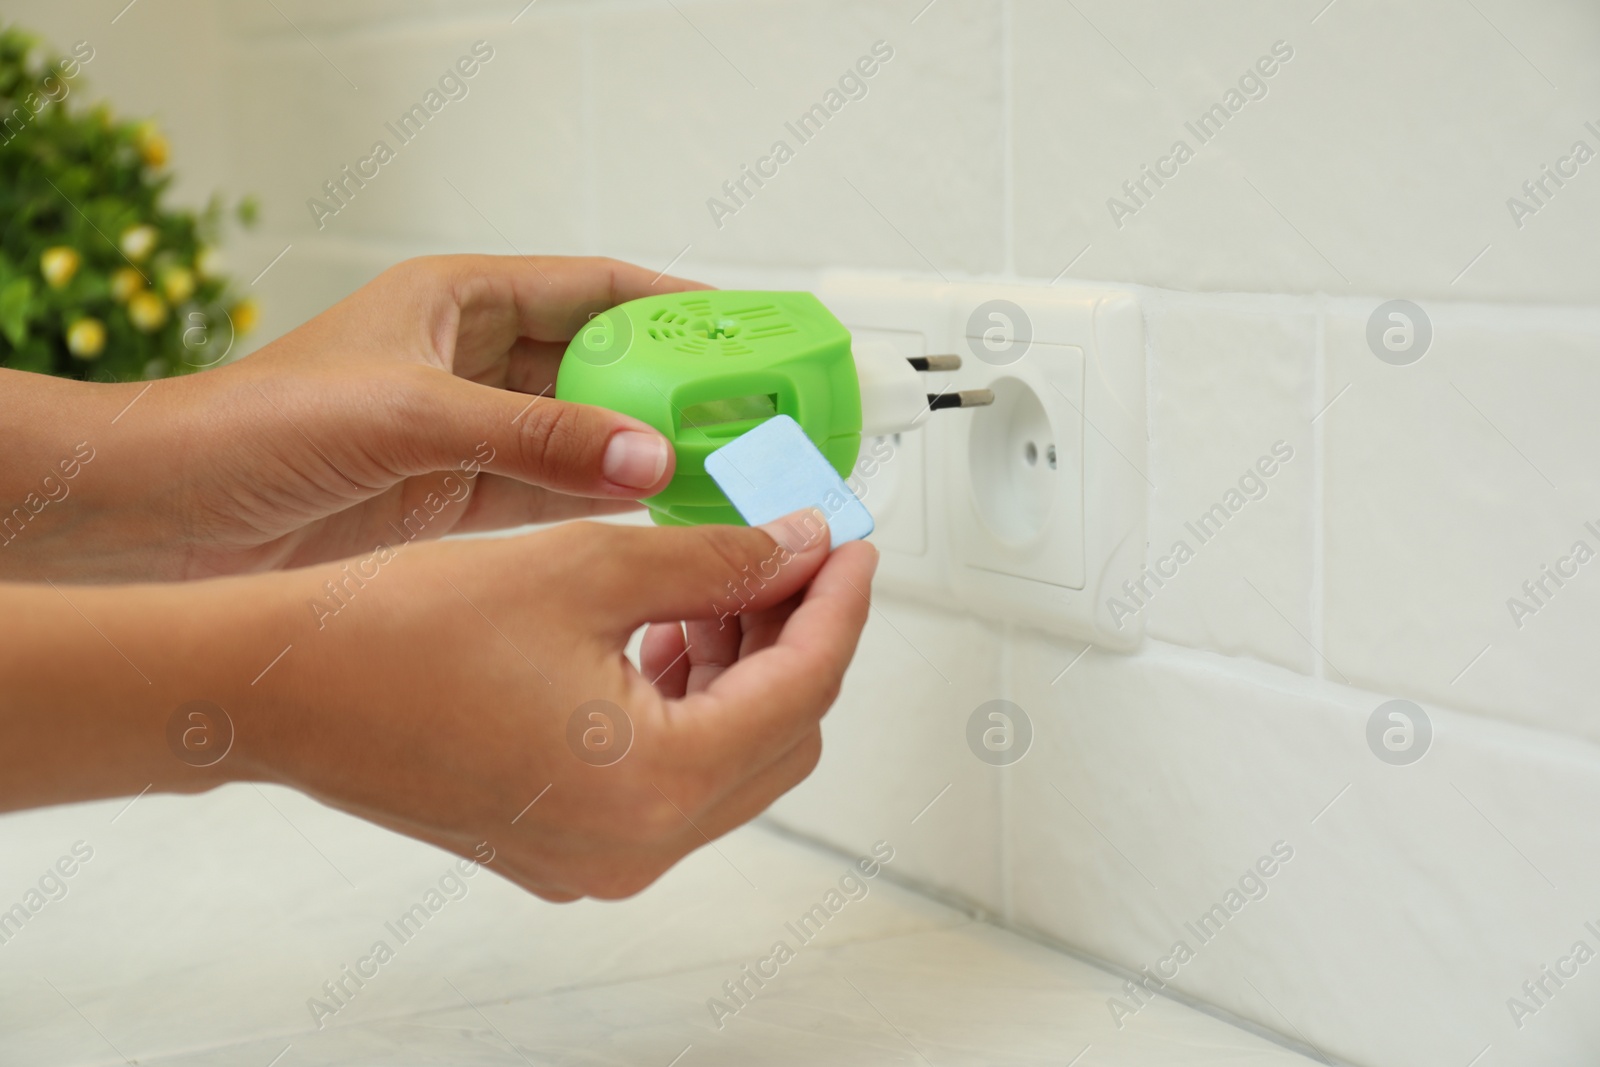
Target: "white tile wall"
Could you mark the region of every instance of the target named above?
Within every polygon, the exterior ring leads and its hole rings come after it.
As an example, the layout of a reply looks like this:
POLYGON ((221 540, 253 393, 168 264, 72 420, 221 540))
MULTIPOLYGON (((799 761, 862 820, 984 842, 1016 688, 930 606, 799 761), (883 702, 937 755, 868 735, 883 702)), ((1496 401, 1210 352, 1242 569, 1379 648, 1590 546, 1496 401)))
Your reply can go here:
POLYGON ((897 849, 896 872, 996 913, 1002 905, 1003 843, 999 837, 1001 772, 974 759, 962 742, 971 710, 1001 691, 1003 645, 999 634, 983 623, 892 596, 879 597, 857 656, 874 669, 849 673, 841 701, 824 722, 824 759, 813 776, 781 800, 772 811, 779 822, 848 848, 888 839, 897 849))
POLYGON ((1503 726, 1430 705, 1434 746, 1420 762, 1402 768, 1376 760, 1364 741, 1367 717, 1385 697, 1267 667, 1224 669, 1214 656, 1158 645, 1133 658, 1091 653, 1053 687, 1060 649, 1023 638, 1014 651, 1013 698, 1034 716, 1039 748, 1014 768, 1008 810, 1031 813, 1006 824, 1017 921, 1134 969, 1158 963, 1182 939, 1196 954, 1173 982, 1177 988, 1351 1063, 1465 1064, 1489 1045, 1495 1063, 1584 1063, 1600 1038, 1600 984, 1574 978, 1518 1030, 1505 1002, 1581 938, 1589 943, 1600 857, 1592 813, 1600 799, 1600 750, 1590 743, 1503 726), (1207 944, 1188 929, 1281 840, 1294 854, 1207 944))
POLYGON ((850 847, 885 836, 901 847, 901 873, 1130 971, 1158 960, 1191 921, 1281 838, 1296 855, 1174 982, 1172 990, 1359 1065, 1580 1064, 1595 1045, 1599 979, 1583 971, 1518 1029, 1506 1002, 1595 923, 1600 722, 1593 712, 1600 562, 1587 565, 1518 629, 1505 602, 1581 538, 1600 551, 1596 487, 1600 162, 1587 163, 1519 229, 1505 201, 1580 139, 1600 151, 1600 11, 1578 2, 1310 0, 1186 6, 1147 0, 874 0, 870 3, 700 0, 477 0, 470 4, 159 4, 145 0, 116 22, 108 5, 19 4, 17 14, 65 40, 94 39, 93 85, 169 122, 188 196, 219 185, 264 196, 265 229, 232 253, 246 277, 294 244, 261 284, 270 338, 409 253, 440 248, 614 253, 725 284, 801 284, 813 268, 875 268, 896 276, 1102 279, 1135 286, 1148 315, 1151 551, 1162 551, 1281 439, 1296 455, 1150 605, 1146 649, 1123 657, 988 625, 896 595, 883 598, 827 732, 823 765, 775 811, 794 830, 850 847), (494 42, 498 59, 342 214, 317 233, 303 202, 477 37, 494 42), (719 230, 705 205, 880 38, 896 57, 719 230), (1295 50, 1251 101, 1119 227, 1105 203, 1170 145, 1280 39, 1295 50), (965 749, 966 716, 994 697, 1018 701, 1037 730, 1033 752, 1006 770, 983 766, 965 749), (1363 739, 1370 711, 1391 696, 1424 702, 1437 731, 1430 753, 1409 768, 1380 763, 1363 739), (1406 368, 1380 363, 1365 341, 1371 311, 1392 296, 1421 301, 1435 329, 1429 354, 1406 368))
POLYGON ((669 257, 692 245, 689 264, 697 257, 766 263, 855 264, 917 271, 996 271, 1004 268, 1003 131, 993 122, 1002 98, 1000 5, 992 0, 954 5, 912 26, 902 2, 713 3, 601 11, 591 28, 596 239, 600 247, 627 247, 669 257), (862 82, 866 95, 843 103, 822 129, 802 140, 786 127, 828 96, 880 40, 893 56, 862 82), (750 183, 745 205, 718 226, 706 204, 730 181, 771 151, 778 140, 790 145, 795 156, 759 189, 750 183))
POLYGON ((1249 655, 1307 673, 1315 671, 1313 577, 1318 459, 1316 448, 1318 323, 1316 313, 1302 302, 1267 301, 1255 306, 1176 296, 1151 308, 1151 479, 1150 554, 1153 561, 1171 555, 1177 575, 1156 591, 1143 611, 1150 636, 1233 655, 1249 655), (1178 563, 1180 544, 1195 554, 1187 563, 1178 563))
POLYGON ((1599 676, 1593 655, 1600 587, 1585 565, 1560 587, 1546 578, 1541 607, 1521 589, 1583 541, 1600 550, 1600 538, 1584 526, 1595 519, 1599 431, 1592 409, 1600 377, 1600 314, 1439 305, 1433 309, 1434 343, 1420 362, 1397 368, 1373 358, 1365 339, 1367 307, 1341 309, 1329 318, 1326 390, 1330 399, 1344 391, 1324 417, 1327 446, 1327 658, 1359 684, 1600 738, 1592 697, 1599 676), (1507 603, 1513 596, 1539 611, 1515 616, 1507 603))
POLYGON ((264 203, 273 231, 304 240, 373 238, 431 243, 470 240, 501 252, 581 252, 583 163, 580 109, 560 104, 582 80, 583 31, 578 19, 557 14, 507 27, 504 21, 462 20, 447 27, 409 25, 329 45, 326 59, 298 37, 276 36, 244 51, 231 83, 234 112, 242 118, 235 130, 236 158, 264 203), (396 133, 401 116, 424 99, 463 56, 479 69, 444 104, 408 142, 396 133), (396 154, 362 185, 346 180, 347 207, 324 192, 324 184, 370 155, 380 140, 396 154), (313 198, 339 211, 318 221, 306 203, 313 198), (471 50, 481 40, 493 57, 478 64, 471 50), (324 115, 335 120, 307 122, 307 117, 324 115))
POLYGON ((1600 148, 1583 123, 1600 115, 1600 87, 1593 62, 1600 12, 1575 4, 1457 3, 1433 0, 1396 7, 1371 0, 1214 6, 1092 0, 1064 6, 1047 0, 1020 0, 1015 6, 1015 148, 1019 270, 1049 278, 1088 244, 1080 269, 1092 275, 1182 288, 1489 297, 1533 301, 1588 301, 1596 292, 1593 276, 1571 271, 1600 215, 1600 184, 1584 171, 1523 229, 1515 226, 1505 200, 1582 137, 1600 148), (1183 126, 1217 103, 1280 40, 1294 53, 1266 82, 1266 95, 1240 106, 1218 134, 1203 144, 1183 126), (1182 138, 1195 153, 1135 214, 1115 226, 1106 202, 1182 138), (1482 261, 1456 279, 1488 245, 1482 261))
MULTIPOLYGON (((1581 539, 1600 548, 1589 521, 1595 319, 1590 311, 1430 304, 1434 341, 1419 363, 1397 368, 1375 358, 1365 328, 1376 303, 1147 294, 1151 332, 1151 548, 1214 500, 1279 436, 1295 442, 1296 456, 1151 602, 1149 647, 1131 658, 1019 633, 1003 634, 1001 686, 977 699, 1010 698, 1032 716, 1037 750, 1001 774, 1002 912, 1018 924, 1132 970, 1156 963, 1194 920, 1279 838, 1299 850, 1280 884, 1174 981, 1171 988, 1354 1063, 1466 1062, 1489 1046, 1518 1063, 1578 1063, 1593 1040, 1593 1003, 1576 983, 1518 1027, 1508 1002, 1528 980, 1581 939, 1600 949, 1584 925, 1598 878, 1589 816, 1600 799, 1600 754, 1586 700, 1595 627, 1586 566, 1517 631, 1504 601, 1581 539), (1436 730, 1431 752, 1412 767, 1387 766, 1367 747, 1367 717, 1396 695, 1424 702, 1436 730)), ((882 701, 852 688, 836 712, 859 720, 869 706, 880 743, 894 736, 882 701)), ((818 832, 848 842, 845 825, 810 805, 797 816, 818 832)), ((943 726, 946 752, 965 757, 961 731, 943 726)))

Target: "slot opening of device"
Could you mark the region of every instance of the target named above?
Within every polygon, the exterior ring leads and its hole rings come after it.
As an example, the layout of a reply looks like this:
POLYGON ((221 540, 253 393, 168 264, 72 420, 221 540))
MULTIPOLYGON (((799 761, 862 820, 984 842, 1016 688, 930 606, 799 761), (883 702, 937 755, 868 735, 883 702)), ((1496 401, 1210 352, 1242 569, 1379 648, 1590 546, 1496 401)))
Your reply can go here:
POLYGON ((775 392, 698 402, 682 408, 680 414, 682 428, 699 430, 708 437, 719 439, 736 437, 778 414, 778 397, 775 392))

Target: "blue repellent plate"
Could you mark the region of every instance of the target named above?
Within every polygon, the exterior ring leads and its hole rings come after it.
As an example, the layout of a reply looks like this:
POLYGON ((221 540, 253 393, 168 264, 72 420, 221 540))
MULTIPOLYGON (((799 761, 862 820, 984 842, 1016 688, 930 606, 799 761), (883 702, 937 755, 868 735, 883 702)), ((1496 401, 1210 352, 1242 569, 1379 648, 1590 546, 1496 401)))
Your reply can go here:
POLYGON ((806 507, 819 507, 829 524, 832 549, 848 541, 864 538, 874 530, 874 522, 868 511, 792 417, 778 414, 708 455, 704 468, 743 518, 752 526, 759 526, 806 507))

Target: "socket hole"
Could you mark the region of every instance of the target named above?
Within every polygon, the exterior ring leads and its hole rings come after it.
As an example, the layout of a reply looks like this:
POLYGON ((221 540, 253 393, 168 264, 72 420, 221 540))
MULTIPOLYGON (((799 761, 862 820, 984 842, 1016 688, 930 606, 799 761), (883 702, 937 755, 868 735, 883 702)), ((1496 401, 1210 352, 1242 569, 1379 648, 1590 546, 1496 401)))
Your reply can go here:
POLYGON ((1046 454, 1048 467, 1053 470, 1057 469, 1057 454, 1055 444, 1048 445, 1046 454))
POLYGON ((898 448, 901 444, 901 434, 897 432, 892 435, 892 442, 894 446, 898 448))
POLYGON ((1040 398, 1028 384, 1017 378, 1002 377, 990 384, 995 396, 993 405, 974 410, 968 443, 968 456, 972 502, 979 517, 995 539, 1005 545, 1020 548, 1035 542, 1047 528, 1059 482, 1048 470, 1055 430, 1040 398))

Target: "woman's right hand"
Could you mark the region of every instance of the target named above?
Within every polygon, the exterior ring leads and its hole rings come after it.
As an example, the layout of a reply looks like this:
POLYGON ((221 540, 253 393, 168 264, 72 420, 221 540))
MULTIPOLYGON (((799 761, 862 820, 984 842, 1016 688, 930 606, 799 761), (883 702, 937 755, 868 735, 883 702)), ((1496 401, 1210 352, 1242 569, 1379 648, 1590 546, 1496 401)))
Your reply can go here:
MULTIPOLYGON (((21 699, 60 707, 18 708, 12 785, 0 808, 160 789, 191 792, 236 779, 276 782, 468 858, 493 854, 492 868, 547 900, 627 896, 642 889, 687 853, 753 818, 810 772, 820 755, 820 719, 833 701, 868 615, 876 549, 856 542, 832 552, 820 512, 800 512, 763 530, 718 526, 656 529, 579 522, 507 539, 403 544, 338 564, 166 586, 70 587, 71 600, 35 586, 42 625, 77 632, 90 619, 106 640, 79 643, 88 652, 25 687, 21 699), (232 744, 219 762, 200 768, 170 746, 176 708, 204 700, 226 710, 232 744), (647 623, 642 675, 623 654, 631 634, 647 623), (83 693, 87 679, 99 677, 98 698, 83 693), (70 759, 51 764, 70 736, 70 759)), ((0 660, 32 655, 26 641, 0 660)), ((222 736, 196 738, 221 752, 222 736)))

